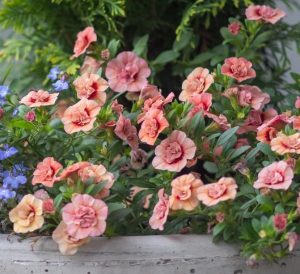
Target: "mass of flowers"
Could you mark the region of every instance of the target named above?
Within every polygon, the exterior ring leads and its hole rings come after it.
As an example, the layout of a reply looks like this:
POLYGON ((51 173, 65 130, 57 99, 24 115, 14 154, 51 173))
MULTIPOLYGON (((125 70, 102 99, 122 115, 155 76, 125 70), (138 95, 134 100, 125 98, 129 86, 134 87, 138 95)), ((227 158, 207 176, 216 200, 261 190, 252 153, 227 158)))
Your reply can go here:
MULTIPOLYGON (((97 37, 93 27, 89 26, 77 35, 71 60, 84 57, 82 66, 75 75, 69 75, 58 66, 51 69, 48 75, 48 86, 30 90, 19 95, 6 86, 0 86, 1 107, 0 112, 0 199, 1 221, 6 232, 29 235, 51 235, 62 254, 71 255, 95 237, 104 236, 166 233, 211 233, 214 240, 236 241, 240 243, 243 255, 253 260, 266 259, 275 260, 293 251, 300 233, 300 97, 294 99, 294 104, 287 111, 280 111, 276 105, 268 105, 272 99, 264 87, 255 82, 257 65, 243 56, 233 56, 224 60, 211 71, 203 67, 196 67, 188 73, 177 96, 173 91, 160 90, 151 76, 151 64, 133 51, 123 51, 113 55, 108 49, 97 46, 97 37)), ((231 23, 227 29, 232 36, 241 35, 253 37, 264 31, 265 24, 274 24, 286 15, 283 11, 266 6, 252 6, 247 7, 245 19, 231 23)))

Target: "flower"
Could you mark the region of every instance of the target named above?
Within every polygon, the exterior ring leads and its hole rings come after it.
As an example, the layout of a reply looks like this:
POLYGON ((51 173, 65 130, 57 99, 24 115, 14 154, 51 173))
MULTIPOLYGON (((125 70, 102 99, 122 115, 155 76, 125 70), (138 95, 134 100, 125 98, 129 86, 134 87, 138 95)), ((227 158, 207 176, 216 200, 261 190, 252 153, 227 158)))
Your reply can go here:
POLYGON ((158 191, 158 196, 159 200, 155 206, 151 217, 149 221, 150 227, 153 229, 157 229, 161 231, 164 229, 164 225, 167 220, 167 218, 169 211, 169 202, 168 195, 164 194, 164 190, 163 188, 158 191))
POLYGON ((40 189, 34 192, 34 196, 38 199, 39 199, 43 201, 50 198, 50 197, 47 191, 43 189, 40 189))
POLYGON ((245 80, 256 77, 256 73, 254 69, 252 69, 252 63, 246 59, 242 57, 238 58, 236 57, 232 57, 230 58, 226 58, 224 63, 221 68, 221 73, 235 79, 239 82, 245 81, 245 80))
POLYGON ((294 175, 292 168, 284 161, 278 161, 280 162, 275 162, 265 167, 260 171, 258 175, 258 179, 254 182, 254 188, 258 189, 262 188, 279 189, 287 190, 290 186, 292 182, 294 175))
POLYGON ((102 64, 102 62, 101 61, 97 61, 96 59, 89 56, 86 56, 84 60, 83 64, 80 69, 81 74, 88 73, 96 74, 100 68, 102 64))
POLYGON ((201 94, 196 94, 190 97, 190 102, 193 106, 192 110, 190 111, 188 115, 191 117, 194 117, 197 113, 202 112, 205 114, 209 111, 212 104, 212 95, 209 93, 203 93, 201 94))
POLYGON ((152 164, 154 168, 162 170, 174 171, 178 172, 182 170, 187 164, 187 160, 191 159, 195 156, 196 148, 195 144, 191 139, 187 137, 185 133, 181 131, 175 130, 171 134, 168 138, 164 139, 155 149, 155 157, 153 160, 152 164))
POLYGON ((68 178, 68 179, 75 180, 79 178, 79 172, 86 167, 89 167, 91 164, 89 162, 83 161, 71 165, 64 169, 61 173, 58 180, 60 180, 58 181, 64 180, 68 178))
POLYGON ((294 249, 296 245, 299 240, 299 235, 295 232, 289 232, 287 235, 289 248, 289 252, 292 252, 294 249))
POLYGON ((279 232, 283 232, 285 229, 287 225, 287 215, 283 213, 284 214, 276 214, 273 219, 274 224, 274 228, 279 232))
POLYGON ((206 116, 214 121, 220 129, 224 131, 230 128, 231 126, 231 125, 228 121, 226 117, 222 114, 221 114, 218 116, 212 113, 206 112, 205 114, 206 116))
POLYGON ((55 91, 59 92, 65 90, 67 90, 69 88, 69 84, 67 80, 63 77, 62 78, 58 80, 54 83, 52 85, 55 91))
POLYGON ((293 153, 300 154, 300 133, 296 133, 288 136, 281 132, 279 133, 278 133, 276 137, 272 139, 270 144, 272 150, 281 155, 283 155, 287 153, 293 153))
POLYGON ((148 84, 147 79, 151 72, 145 59, 139 58, 134 52, 126 51, 121 53, 115 58, 108 62, 105 74, 108 79, 109 86, 113 91, 118 92, 124 92, 126 91, 133 92, 139 91, 148 84))
POLYGON ((78 57, 84 53, 85 53, 87 49, 90 45, 93 42, 97 41, 97 36, 95 32, 93 27, 86 27, 85 29, 77 34, 77 39, 75 43, 73 51, 74 53, 75 54, 71 57, 73 58, 78 57))
POLYGON ((6 200, 11 199, 15 197, 16 196, 16 192, 10 189, 4 188, 5 187, 0 187, 0 201, 8 201, 6 200))
POLYGON ((43 185, 48 187, 52 187, 55 182, 59 180, 57 175, 59 171, 62 167, 63 166, 52 157, 46 157, 42 162, 38 163, 36 168, 33 174, 32 184, 34 185, 39 184, 43 184, 43 185))
POLYGON ((300 109, 300 96, 297 96, 297 98, 295 102, 295 108, 300 109))
POLYGON ((27 179, 24 175, 17 172, 13 170, 14 171, 7 171, 3 172, 3 178, 4 176, 3 183, 3 187, 6 188, 14 189, 18 189, 20 185, 24 185, 27 181, 27 179))
POLYGON ((264 5, 250 5, 246 10, 246 16, 248 20, 255 20, 253 21, 261 20, 268 23, 274 24, 287 14, 285 14, 285 12, 279 9, 274 9, 268 6, 264 5))
POLYGON ((57 80, 59 75, 62 71, 56 66, 56 67, 51 68, 49 74, 47 76, 49 79, 53 81, 57 80))
POLYGON ((261 142, 263 142, 268 144, 276 137, 277 133, 278 133, 276 129, 272 127, 266 127, 261 130, 258 130, 256 139, 261 142))
POLYGON ((78 239, 75 238, 69 235, 67 229, 67 225, 62 221, 53 232, 52 235, 52 239, 58 244, 60 252, 64 255, 73 255, 77 252, 79 247, 89 242, 90 238, 78 239))
POLYGON ((197 196, 200 201, 207 206, 213 206, 223 201, 236 199, 235 198, 237 193, 237 186, 236 182, 233 178, 229 177, 223 177, 214 183, 204 185, 199 188, 197 196))
POLYGON ((294 118, 289 116, 289 114, 283 113, 278 115, 279 114, 274 115, 271 119, 269 119, 263 123, 259 128, 258 126, 258 130, 261 130, 267 127, 272 127, 278 130, 279 130, 285 127, 286 124, 289 124, 293 122, 294 118))
POLYGON ((297 130, 300 130, 300 116, 295 116, 293 120, 293 128, 297 130))
POLYGON ((30 122, 33 122, 35 120, 36 116, 34 111, 30 111, 26 113, 24 118, 26 118, 24 119, 30 122))
POLYGON ((1 99, 5 99, 6 96, 11 92, 8 86, 0 85, 0 97, 1 99))
POLYGON ((146 100, 150 98, 155 98, 153 97, 161 96, 161 92, 158 88, 157 86, 149 84, 148 84, 142 88, 140 93, 139 98, 141 100, 146 100))
POLYGON ((119 104, 117 99, 116 99, 112 102, 111 107, 112 111, 119 115, 123 112, 123 108, 124 108, 122 104, 119 104))
POLYGON ((96 120, 96 117, 99 112, 101 108, 98 103, 92 100, 89 100, 83 97, 80 101, 66 109, 61 120, 63 122, 65 131, 69 134, 76 133, 74 132, 85 131, 83 132, 90 131, 93 127, 93 125, 96 120))
POLYGON ((180 176, 174 179, 171 183, 172 188, 172 192, 170 198, 169 197, 170 208, 173 210, 178 210, 183 209, 189 211, 193 210, 194 209, 198 206, 199 202, 197 198, 197 192, 199 188, 203 185, 203 182, 199 179, 195 177, 192 173, 189 174, 180 176))
POLYGON ((46 214, 53 214, 55 213, 54 200, 50 198, 49 199, 45 199, 43 202, 43 212, 46 214))
POLYGON ((164 115, 163 111, 158 109, 150 109, 148 113, 144 116, 144 120, 141 126, 141 128, 139 132, 139 137, 141 141, 150 145, 154 145, 155 142, 161 132, 169 126, 169 124, 164 115))
POLYGON ((103 50, 102 50, 100 54, 102 59, 107 60, 110 58, 110 52, 108 48, 103 50))
POLYGON ((0 107, 0 120, 4 117, 5 111, 4 109, 0 107))
POLYGON ((132 150, 130 153, 131 158, 130 163, 132 168, 137 170, 142 169, 147 162, 147 154, 144 150, 140 149, 136 150, 132 150))
POLYGON ((241 29, 241 24, 238 22, 233 22, 228 25, 228 30, 231 34, 235 36, 238 35, 241 29))
POLYGON ((108 213, 108 208, 105 203, 101 200, 95 199, 91 196, 87 194, 79 194, 72 197, 72 202, 63 207, 62 212, 62 218, 63 222, 67 225, 67 231, 70 236, 75 238, 79 240, 86 238, 90 236, 99 236, 103 234, 105 230, 106 226, 106 220, 108 213))
POLYGON ((186 81, 185 79, 182 85, 182 91, 179 96, 179 100, 184 101, 189 101, 190 97, 195 94, 200 94, 208 90, 208 89, 214 81, 213 76, 210 74, 208 69, 200 67, 197 67, 188 75, 186 81))
POLYGON ((34 231, 42 227, 44 220, 43 215, 42 217, 43 211, 43 202, 30 194, 25 195, 17 206, 9 212, 9 217, 10 221, 14 224, 14 231, 17 233, 25 233, 34 231))
POLYGON ((150 205, 150 199, 151 199, 153 195, 151 194, 147 194, 146 190, 147 190, 147 188, 143 188, 136 186, 134 186, 130 188, 130 193, 129 200, 132 201, 138 193, 143 193, 142 200, 141 198, 141 203, 144 209, 148 209, 150 205), (143 195, 144 193, 146 193, 146 195, 143 195))
POLYGON ((73 83, 77 92, 77 95, 79 99, 85 98, 90 100, 94 100, 98 102, 100 106, 103 106, 106 100, 106 94, 104 91, 108 88, 108 84, 107 81, 100 77, 99 75, 90 73, 84 73, 84 74, 75 79, 73 83))
POLYGON ((18 153, 18 151, 15 147, 11 147, 7 144, 4 144, 2 148, 1 150, 0 148, 0 160, 4 160, 9 158, 13 156, 18 153))
POLYGON ((48 106, 55 104, 56 101, 59 94, 60 93, 53 93, 51 94, 47 91, 41 89, 37 91, 31 90, 26 96, 21 99, 20 103, 25 105, 29 107, 33 107, 48 106))

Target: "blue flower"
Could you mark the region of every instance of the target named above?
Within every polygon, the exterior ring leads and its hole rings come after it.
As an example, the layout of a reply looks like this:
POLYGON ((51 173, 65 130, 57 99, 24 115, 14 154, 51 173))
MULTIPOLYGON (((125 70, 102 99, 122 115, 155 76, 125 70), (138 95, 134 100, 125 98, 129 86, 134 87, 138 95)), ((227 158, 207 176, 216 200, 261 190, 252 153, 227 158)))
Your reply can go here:
POLYGON ((0 96, 0 106, 2 106, 6 103, 6 99, 5 98, 1 98, 0 96))
POLYGON ((67 90, 69 87, 69 85, 67 81, 62 79, 59 80, 52 84, 52 85, 54 88, 54 90, 59 92, 60 91, 67 90))
POLYGON ((2 187, 0 187, 0 200, 4 200, 5 201, 9 199, 14 198, 16 196, 16 192, 12 190, 2 187))
POLYGON ((0 149, 0 160, 4 160, 11 157, 17 153, 18 153, 18 150, 14 147, 9 147, 9 145, 8 144, 4 144, 2 149, 0 149))
POLYGON ((0 85, 0 98, 2 99, 6 97, 10 92, 10 90, 8 86, 0 85))
POLYGON ((14 117, 18 115, 19 114, 19 110, 17 106, 13 111, 12 116, 14 117))
POLYGON ((23 175, 16 175, 12 174, 8 171, 5 171, 4 174, 3 185, 5 188, 18 189, 20 185, 22 185, 26 183, 27 182, 27 178, 23 175))
POLYGON ((22 163, 16 164, 13 166, 13 173, 16 174, 22 174, 29 170, 29 168, 25 166, 24 167, 23 161, 22 163))
POLYGON ((54 81, 57 80, 58 76, 61 72, 61 71, 58 67, 55 67, 51 68, 51 69, 48 75, 47 76, 50 80, 54 81))

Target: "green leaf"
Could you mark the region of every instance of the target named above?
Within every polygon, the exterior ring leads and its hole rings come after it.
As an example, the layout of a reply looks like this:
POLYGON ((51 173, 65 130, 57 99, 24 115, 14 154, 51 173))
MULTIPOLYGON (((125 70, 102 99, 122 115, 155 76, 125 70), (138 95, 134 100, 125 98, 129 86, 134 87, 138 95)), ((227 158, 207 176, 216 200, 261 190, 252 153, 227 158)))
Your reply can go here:
POLYGON ((61 203, 62 203, 63 199, 63 194, 60 194, 56 196, 54 200, 54 204, 56 210, 57 209, 59 208, 61 203))
POLYGON ((180 54, 176 51, 170 50, 166 51, 165 51, 160 54, 157 57, 153 62, 154 65, 162 65, 175 60, 179 57, 180 54))
POLYGON ((215 227, 214 225, 213 232, 213 237, 215 237, 222 233, 226 226, 226 224, 224 223, 221 223, 217 224, 215 227))
POLYGON ((271 31, 267 31, 262 33, 257 36, 251 44, 252 47, 263 47, 265 42, 266 42, 271 39, 271 38, 274 34, 274 32, 270 30, 271 31))
POLYGON ((236 133, 239 127, 236 127, 229 129, 223 133, 221 135, 219 138, 215 147, 218 147, 223 145, 227 143, 230 138, 236 133))
POLYGON ((133 51, 139 56, 140 56, 144 53, 146 52, 148 40, 149 40, 149 35, 147 34, 143 36, 136 40, 134 44, 134 48, 133 51))
POLYGON ((105 182, 103 182, 96 184, 92 184, 87 187, 85 191, 85 193, 90 195, 93 196, 100 192, 105 186, 107 184, 106 180, 105 182))
POLYGON ((213 162, 210 162, 206 161, 203 166, 205 170, 206 170, 210 173, 217 173, 219 169, 218 169, 217 165, 213 162))
POLYGON ((186 47, 190 42, 193 34, 193 33, 190 31, 187 30, 183 32, 179 39, 176 39, 173 44, 173 48, 175 51, 179 51, 186 47))
POLYGON ((234 151, 231 155, 228 160, 231 160, 240 156, 241 155, 250 148, 252 147, 249 146, 243 146, 239 148, 234 151))
POLYGON ((261 225, 260 221, 256 219, 252 219, 252 223, 251 221, 253 229, 254 229, 258 234, 261 229, 261 225))
POLYGON ((109 42, 108 47, 111 57, 114 57, 115 56, 117 52, 119 47, 120 47, 120 40, 113 39, 109 42))
POLYGON ((114 211, 110 214, 109 215, 109 221, 113 223, 114 222, 118 222, 125 218, 126 216, 132 212, 132 209, 130 208, 122 208, 114 211))

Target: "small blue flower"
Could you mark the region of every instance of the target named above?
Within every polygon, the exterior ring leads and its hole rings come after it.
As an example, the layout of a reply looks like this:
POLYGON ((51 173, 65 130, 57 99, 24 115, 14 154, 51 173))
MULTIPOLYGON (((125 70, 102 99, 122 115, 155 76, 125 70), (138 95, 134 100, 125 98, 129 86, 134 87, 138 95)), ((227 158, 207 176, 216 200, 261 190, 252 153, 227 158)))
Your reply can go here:
POLYGON ((18 115, 19 114, 19 110, 17 106, 13 111, 12 116, 14 117, 18 115))
POLYGON ((12 190, 2 187, 0 187, 0 200, 2 200, 7 201, 7 200, 15 197, 16 196, 16 192, 12 190))
POLYGON ((70 87, 69 86, 68 82, 62 79, 59 80, 52 84, 52 85, 54 88, 54 90, 59 92, 60 91, 66 90, 70 87))
POLYGON ((6 99, 5 98, 1 98, 0 96, 0 106, 2 106, 6 103, 6 99))
POLYGON ((51 69, 48 75, 47 76, 50 80, 54 81, 58 79, 58 77, 61 72, 61 71, 58 67, 55 67, 51 68, 51 69))
POLYGON ((10 92, 10 90, 8 86, 0 85, 0 98, 2 99, 6 97, 10 92))
POLYGON ((1 150, 0 148, 0 160, 4 160, 11 157, 17 153, 18 153, 18 150, 14 147, 9 147, 8 143, 7 145, 6 143, 1 150))
POLYGON ((3 185, 5 188, 18 189, 20 185, 22 185, 26 183, 27 182, 27 178, 23 175, 19 175, 15 176, 12 174, 11 175, 8 171, 9 175, 4 173, 5 178, 3 180, 3 185))
POLYGON ((29 170, 29 168, 25 166, 24 167, 23 161, 22 163, 16 164, 13 166, 13 174, 22 174, 29 170))

